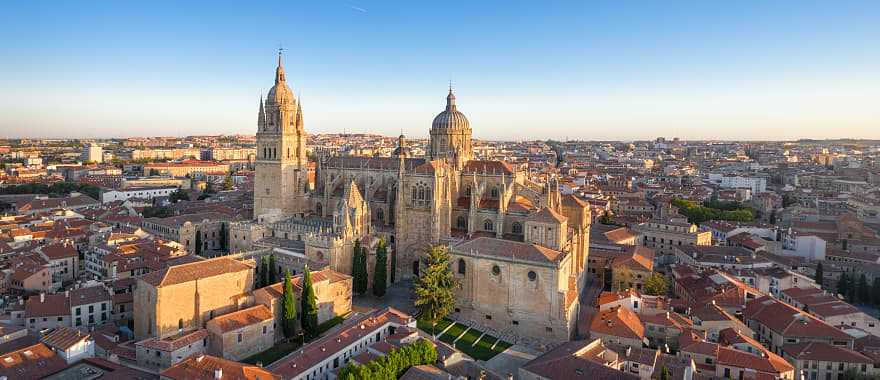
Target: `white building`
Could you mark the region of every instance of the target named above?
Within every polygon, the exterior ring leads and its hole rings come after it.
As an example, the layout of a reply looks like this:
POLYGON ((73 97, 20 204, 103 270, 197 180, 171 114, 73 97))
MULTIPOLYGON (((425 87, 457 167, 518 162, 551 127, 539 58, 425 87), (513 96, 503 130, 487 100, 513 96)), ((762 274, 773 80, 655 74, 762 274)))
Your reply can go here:
POLYGON ((404 327, 415 329, 417 325, 415 319, 404 313, 392 308, 387 308, 374 311, 370 313, 350 318, 332 332, 266 367, 268 370, 288 380, 330 380, 335 379, 335 371, 344 366, 356 356, 369 351, 370 347, 377 343, 384 342, 387 337, 394 334, 397 329, 404 327))
POLYGON ((94 340, 89 334, 77 329, 60 326, 42 337, 41 341, 53 350, 69 364, 73 363, 82 359, 94 357, 94 340))
POLYGON ((88 162, 103 163, 103 150, 101 146, 94 144, 86 144, 83 148, 81 159, 84 162, 88 162))
POLYGON ((168 196, 175 191, 178 187, 170 186, 163 186, 161 187, 132 187, 124 189, 114 190, 107 190, 101 193, 101 202, 106 203, 126 200, 132 198, 136 198, 151 199, 157 197, 168 196))
POLYGON ((730 176, 714 173, 710 173, 708 178, 710 182, 714 183, 724 188, 745 188, 750 189, 753 194, 761 193, 766 191, 766 179, 759 177, 730 176))
POLYGON ((810 260, 825 260, 826 252, 826 240, 814 235, 799 234, 795 231, 790 230, 783 236, 783 244, 782 255, 795 256, 806 258, 810 260))

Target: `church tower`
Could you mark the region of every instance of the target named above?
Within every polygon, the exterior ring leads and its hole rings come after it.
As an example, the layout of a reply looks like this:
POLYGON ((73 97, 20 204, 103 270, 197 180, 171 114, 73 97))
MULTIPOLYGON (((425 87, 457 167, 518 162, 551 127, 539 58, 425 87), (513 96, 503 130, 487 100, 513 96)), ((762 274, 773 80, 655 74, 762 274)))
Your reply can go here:
POLYGON ((457 109, 455 96, 450 85, 447 101, 446 109, 434 118, 430 132, 430 140, 429 155, 431 160, 441 159, 460 170, 466 162, 473 160, 472 131, 464 114, 457 109))
POLYGON ((306 144, 307 135, 304 130, 301 105, 286 82, 282 61, 282 54, 279 50, 274 86, 270 90, 265 101, 261 98, 259 106, 256 139, 257 147, 255 168, 254 199, 254 218, 270 213, 288 216, 304 212, 306 205, 306 192, 308 186, 306 144))

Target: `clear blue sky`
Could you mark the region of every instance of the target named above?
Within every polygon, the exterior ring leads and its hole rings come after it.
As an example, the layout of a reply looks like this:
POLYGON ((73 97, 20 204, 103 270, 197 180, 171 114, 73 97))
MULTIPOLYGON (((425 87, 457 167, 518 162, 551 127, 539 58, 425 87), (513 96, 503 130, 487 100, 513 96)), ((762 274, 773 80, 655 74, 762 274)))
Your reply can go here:
POLYGON ((301 93, 308 132, 352 131, 425 137, 435 114, 443 109, 448 79, 454 80, 460 108, 469 117, 476 137, 502 139, 543 138, 624 139, 657 137, 752 139, 848 137, 880 138, 880 2, 876 1, 411 1, 287 1, 268 2, 216 1, 5 1, 0 14, 0 136, 78 137, 254 133, 259 95, 272 85, 276 49, 280 43, 286 48, 286 70, 295 92, 301 93))

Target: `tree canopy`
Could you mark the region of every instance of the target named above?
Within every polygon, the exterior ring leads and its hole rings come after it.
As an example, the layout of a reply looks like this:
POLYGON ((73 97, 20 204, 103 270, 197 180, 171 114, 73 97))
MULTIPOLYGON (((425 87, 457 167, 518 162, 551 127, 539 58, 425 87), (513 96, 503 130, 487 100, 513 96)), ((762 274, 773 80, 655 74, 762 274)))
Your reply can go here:
POLYGON ((415 306, 418 311, 418 318, 433 324, 450 314, 454 308, 455 298, 453 290, 458 284, 450 269, 449 256, 446 246, 434 246, 428 253, 427 264, 421 276, 415 282, 415 306))

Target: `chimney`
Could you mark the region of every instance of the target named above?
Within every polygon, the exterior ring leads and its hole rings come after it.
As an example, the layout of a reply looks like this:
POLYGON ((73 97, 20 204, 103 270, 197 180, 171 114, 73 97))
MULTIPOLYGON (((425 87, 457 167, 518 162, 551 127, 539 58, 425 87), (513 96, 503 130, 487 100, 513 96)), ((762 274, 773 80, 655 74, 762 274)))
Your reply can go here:
POLYGON ((45 293, 42 293, 41 291, 40 296, 40 303, 43 303, 45 300, 45 293))
POLYGON ((221 379, 223 375, 222 370, 222 368, 216 368, 214 372, 214 379, 221 379))

